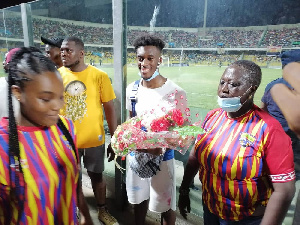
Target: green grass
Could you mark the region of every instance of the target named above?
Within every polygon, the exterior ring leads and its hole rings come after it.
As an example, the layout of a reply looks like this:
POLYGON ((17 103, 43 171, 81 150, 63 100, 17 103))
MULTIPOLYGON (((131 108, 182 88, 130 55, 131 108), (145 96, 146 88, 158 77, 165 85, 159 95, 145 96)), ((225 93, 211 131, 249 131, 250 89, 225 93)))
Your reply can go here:
MULTIPOLYGON (((188 67, 161 67, 160 71, 162 75, 170 79, 176 83, 186 91, 189 105, 192 108, 196 108, 202 110, 206 113, 207 111, 212 109, 218 107, 217 102, 217 89, 220 78, 224 71, 226 67, 220 68, 216 66, 197 66, 193 67, 192 66, 188 67)), ((261 98, 264 92, 265 86, 271 81, 281 76, 281 69, 272 69, 262 68, 262 82, 255 95, 254 101, 259 107, 261 102, 261 98)), ((138 79, 139 79, 137 67, 129 66, 127 72, 127 82, 128 84, 138 79)), ((113 68, 102 68, 113 80, 114 74, 113 68)))
MULTIPOLYGON (((220 68, 216 66, 191 66, 189 67, 161 67, 160 70, 161 74, 175 82, 187 92, 188 104, 192 111, 191 115, 200 114, 200 118, 203 119, 207 112, 212 109, 218 107, 217 102, 217 89, 220 78, 226 67, 220 68)), ((254 102, 260 107, 261 98, 264 92, 265 86, 271 81, 281 76, 281 69, 272 69, 262 68, 262 82, 255 95, 254 102)), ((139 79, 137 66, 128 66, 127 73, 127 84, 139 79)), ((114 69, 111 67, 102 67, 103 70, 108 73, 109 77, 114 78, 114 69)), ((0 70, 0 76, 4 76, 5 74, 2 68, 0 70)))

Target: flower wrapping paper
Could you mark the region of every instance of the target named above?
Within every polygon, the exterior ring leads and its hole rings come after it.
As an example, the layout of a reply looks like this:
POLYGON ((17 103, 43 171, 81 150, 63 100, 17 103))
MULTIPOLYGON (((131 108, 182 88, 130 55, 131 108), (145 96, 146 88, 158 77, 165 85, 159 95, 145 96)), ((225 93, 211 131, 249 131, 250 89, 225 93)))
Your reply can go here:
MULTIPOLYGON (((191 124, 187 117, 178 109, 174 109, 165 113, 165 115, 157 117, 152 113, 151 115, 145 114, 139 117, 139 116, 134 117, 126 121, 122 124, 118 126, 111 140, 111 145, 117 156, 126 156, 130 151, 134 151, 140 149, 149 149, 162 148, 167 148, 177 150, 183 155, 195 141, 196 135, 203 133, 203 130, 200 126, 201 121, 191 124)), ((188 108, 184 111, 189 112, 188 108)))

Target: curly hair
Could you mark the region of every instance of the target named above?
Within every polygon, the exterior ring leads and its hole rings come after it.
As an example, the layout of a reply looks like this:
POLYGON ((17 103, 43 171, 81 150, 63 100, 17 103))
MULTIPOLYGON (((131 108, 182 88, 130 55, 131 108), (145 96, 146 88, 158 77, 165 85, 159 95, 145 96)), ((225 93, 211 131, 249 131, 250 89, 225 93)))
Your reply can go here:
POLYGON ((73 36, 69 36, 71 37, 67 37, 62 41, 64 42, 68 42, 72 41, 75 42, 75 45, 78 49, 83 50, 84 50, 84 43, 80 38, 73 36))
POLYGON ((135 49, 136 52, 138 48, 142 46, 156 46, 161 52, 165 46, 165 42, 160 38, 154 35, 150 34, 146 34, 144 35, 139 37, 134 41, 133 45, 135 49))
POLYGON ((247 60, 240 60, 236 61, 229 66, 231 66, 235 65, 242 69, 244 71, 243 78, 247 80, 245 81, 250 85, 254 86, 259 87, 260 83, 261 83, 262 75, 261 68, 255 63, 251 61, 247 60))

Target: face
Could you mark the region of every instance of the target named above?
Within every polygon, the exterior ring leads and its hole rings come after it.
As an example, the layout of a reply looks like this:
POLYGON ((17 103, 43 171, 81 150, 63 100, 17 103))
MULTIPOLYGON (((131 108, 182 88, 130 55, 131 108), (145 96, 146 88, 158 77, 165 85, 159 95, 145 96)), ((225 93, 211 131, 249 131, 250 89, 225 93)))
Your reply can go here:
POLYGON ((56 124, 59 118, 58 115, 60 110, 64 104, 64 97, 63 99, 64 88, 62 80, 58 72, 44 72, 43 74, 32 76, 28 75, 26 76, 33 80, 24 82, 24 86, 22 89, 17 86, 13 86, 12 90, 17 99, 19 99, 21 107, 21 117, 18 125, 25 126, 50 126, 56 124))
POLYGON ((60 48, 53 46, 51 46, 47 44, 45 47, 46 56, 50 58, 57 66, 60 66, 62 63, 61 59, 60 48))
POLYGON ((251 86, 247 83, 245 78, 243 78, 243 71, 239 68, 237 66, 233 65, 233 66, 228 67, 223 74, 220 80, 220 82, 218 88, 218 96, 222 98, 227 98, 243 96, 247 91, 250 87, 251 86))
POLYGON ((151 77, 154 73, 157 68, 158 65, 162 62, 161 53, 159 49, 155 46, 142 46, 137 49, 137 59, 138 67, 142 76, 143 79, 147 79, 151 77))
POLYGON ((64 66, 70 68, 71 70, 79 64, 82 59, 83 61, 84 51, 80 49, 76 46, 74 41, 63 41, 61 48, 61 58, 64 66))

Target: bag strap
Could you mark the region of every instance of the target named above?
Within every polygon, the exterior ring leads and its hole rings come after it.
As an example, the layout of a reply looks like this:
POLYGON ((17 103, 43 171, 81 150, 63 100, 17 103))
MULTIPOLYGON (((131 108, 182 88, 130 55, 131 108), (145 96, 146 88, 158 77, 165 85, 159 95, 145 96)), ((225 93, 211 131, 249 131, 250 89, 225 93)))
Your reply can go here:
POLYGON ((136 112, 135 108, 137 101, 137 95, 140 82, 140 80, 136 80, 134 84, 132 89, 131 96, 129 97, 131 101, 132 111, 131 109, 132 115, 131 117, 132 117, 136 116, 136 112))

